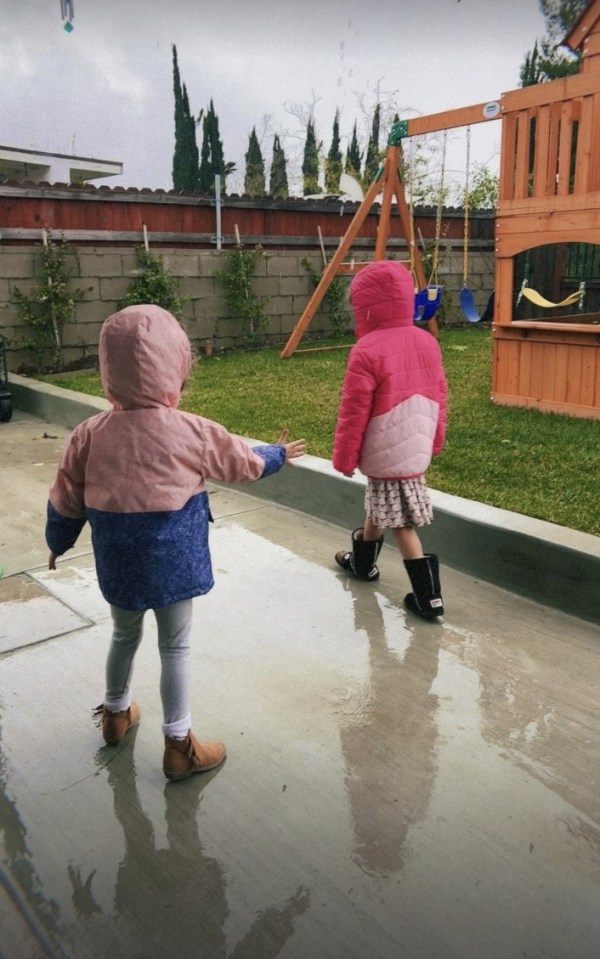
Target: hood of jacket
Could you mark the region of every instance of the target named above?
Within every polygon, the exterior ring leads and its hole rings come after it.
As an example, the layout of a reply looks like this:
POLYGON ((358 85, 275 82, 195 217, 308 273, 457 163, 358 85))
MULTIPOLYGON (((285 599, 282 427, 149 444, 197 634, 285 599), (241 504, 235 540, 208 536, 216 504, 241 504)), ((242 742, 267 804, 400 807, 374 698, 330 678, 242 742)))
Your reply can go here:
POLYGON ((118 409, 135 409, 166 406, 177 407, 183 383, 191 367, 191 348, 187 335, 173 315, 156 305, 135 305, 126 308, 108 317, 102 326, 99 343, 99 361, 101 378, 106 398, 118 409))
POLYGON ((357 339, 376 329, 412 326, 414 314, 414 300, 415 294, 413 278, 404 265, 398 261, 380 260, 369 263, 358 272, 351 282, 349 289, 349 296, 355 319, 355 334, 357 339))

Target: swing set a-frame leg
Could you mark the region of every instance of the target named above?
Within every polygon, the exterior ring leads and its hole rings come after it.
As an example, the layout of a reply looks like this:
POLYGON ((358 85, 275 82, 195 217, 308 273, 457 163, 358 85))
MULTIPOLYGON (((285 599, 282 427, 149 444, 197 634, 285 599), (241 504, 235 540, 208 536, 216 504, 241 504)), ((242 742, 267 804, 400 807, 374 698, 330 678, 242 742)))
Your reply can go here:
MULTIPOLYGON (((350 271, 341 269, 344 258, 355 239, 378 194, 383 191, 374 258, 379 260, 384 258, 390 234, 391 206, 393 197, 396 197, 402 228, 406 237, 410 237, 410 215, 401 182, 398 176, 398 167, 400 160, 400 145, 390 145, 378 174, 360 204, 348 228, 331 260, 325 269, 302 314, 280 354, 280 358, 289 358, 295 351, 303 335, 324 297, 332 281, 338 273, 350 271)), ((415 274, 418 284, 423 288, 426 284, 418 249, 411 250, 411 258, 414 262, 415 274)), ((434 316, 426 323, 430 332, 437 336, 437 323, 434 316)), ((356 264, 357 269, 364 264, 356 264)))
MULTIPOLYGON (((281 358, 287 358, 295 352, 296 348, 333 280, 340 270, 344 257, 357 235, 376 197, 381 190, 381 175, 374 180, 356 212, 346 233, 342 238, 334 255, 324 271, 303 312, 280 355, 281 358)), ((385 158, 382 170, 384 174, 388 158, 385 158)))

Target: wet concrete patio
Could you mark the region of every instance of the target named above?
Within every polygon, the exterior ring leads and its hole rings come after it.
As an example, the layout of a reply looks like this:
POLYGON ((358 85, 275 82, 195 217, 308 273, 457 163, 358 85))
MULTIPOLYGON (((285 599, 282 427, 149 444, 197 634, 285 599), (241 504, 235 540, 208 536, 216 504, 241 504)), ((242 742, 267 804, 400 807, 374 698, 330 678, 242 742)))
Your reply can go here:
POLYGON ((67 431, 19 412, 2 429, 0 562, 6 567, 0 588, 0 951, 2 959, 113 957, 225 959, 415 957, 419 959, 596 959, 600 937, 600 735, 598 699, 600 628, 444 565, 445 618, 437 624, 423 623, 404 611, 400 600, 409 585, 395 551, 387 545, 380 556, 381 579, 374 585, 350 581, 334 566, 333 551, 346 545, 349 531, 238 489, 211 487, 215 589, 195 603, 192 715, 196 734, 225 739, 229 755, 222 769, 174 784, 162 778, 158 656, 151 614, 136 662, 134 692, 143 716, 139 727, 117 748, 104 747, 90 710, 101 701, 109 628, 108 610, 98 591, 89 541, 85 537, 54 574, 47 570, 43 525, 47 487, 67 431))

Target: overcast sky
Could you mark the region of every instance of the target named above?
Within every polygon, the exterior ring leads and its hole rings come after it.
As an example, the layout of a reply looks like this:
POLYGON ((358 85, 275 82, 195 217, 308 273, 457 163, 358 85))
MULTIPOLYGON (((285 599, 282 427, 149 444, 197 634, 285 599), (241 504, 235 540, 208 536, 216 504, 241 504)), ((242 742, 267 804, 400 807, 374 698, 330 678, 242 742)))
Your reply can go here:
MULTIPOLYGON (((228 192, 242 192, 245 154, 251 129, 255 125, 268 169, 274 133, 279 133, 287 157, 291 186, 305 139, 300 118, 313 105, 318 136, 329 149, 335 109, 339 107, 343 150, 357 120, 360 137, 366 142, 375 101, 393 102, 401 116, 408 117, 495 99, 519 85, 519 70, 526 53, 546 30, 537 0, 227 0, 73 0, 74 30, 68 34, 63 27, 60 0, 22 0, 5 4, 0 29, 1 145, 78 155, 123 162, 124 176, 95 183, 169 189, 174 141, 172 67, 172 44, 177 46, 180 71, 194 114, 214 100, 226 159, 236 162, 239 172, 228 181, 228 192)), ((471 162, 497 165, 500 125, 492 123, 472 128, 471 162)), ((447 175, 460 178, 466 164, 466 133, 448 135, 447 175)))

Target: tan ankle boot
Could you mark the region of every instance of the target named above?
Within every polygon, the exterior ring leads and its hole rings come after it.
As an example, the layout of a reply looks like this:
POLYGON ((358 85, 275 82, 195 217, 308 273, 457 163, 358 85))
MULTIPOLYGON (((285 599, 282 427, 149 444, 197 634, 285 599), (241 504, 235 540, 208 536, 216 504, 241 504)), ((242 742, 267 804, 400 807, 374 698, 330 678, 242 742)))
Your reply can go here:
POLYGON ((199 741, 190 730, 186 739, 177 739, 173 737, 165 736, 165 747, 163 759, 163 771, 168 780, 179 780, 187 778, 194 774, 210 770, 221 764, 225 760, 226 752, 224 744, 220 741, 211 740, 207 741, 199 741))
POLYGON ((101 703, 93 712, 93 716, 96 721, 96 726, 101 729, 106 744, 110 746, 117 745, 124 737, 128 731, 139 723, 140 711, 136 703, 132 702, 127 709, 115 712, 109 710, 101 703))

